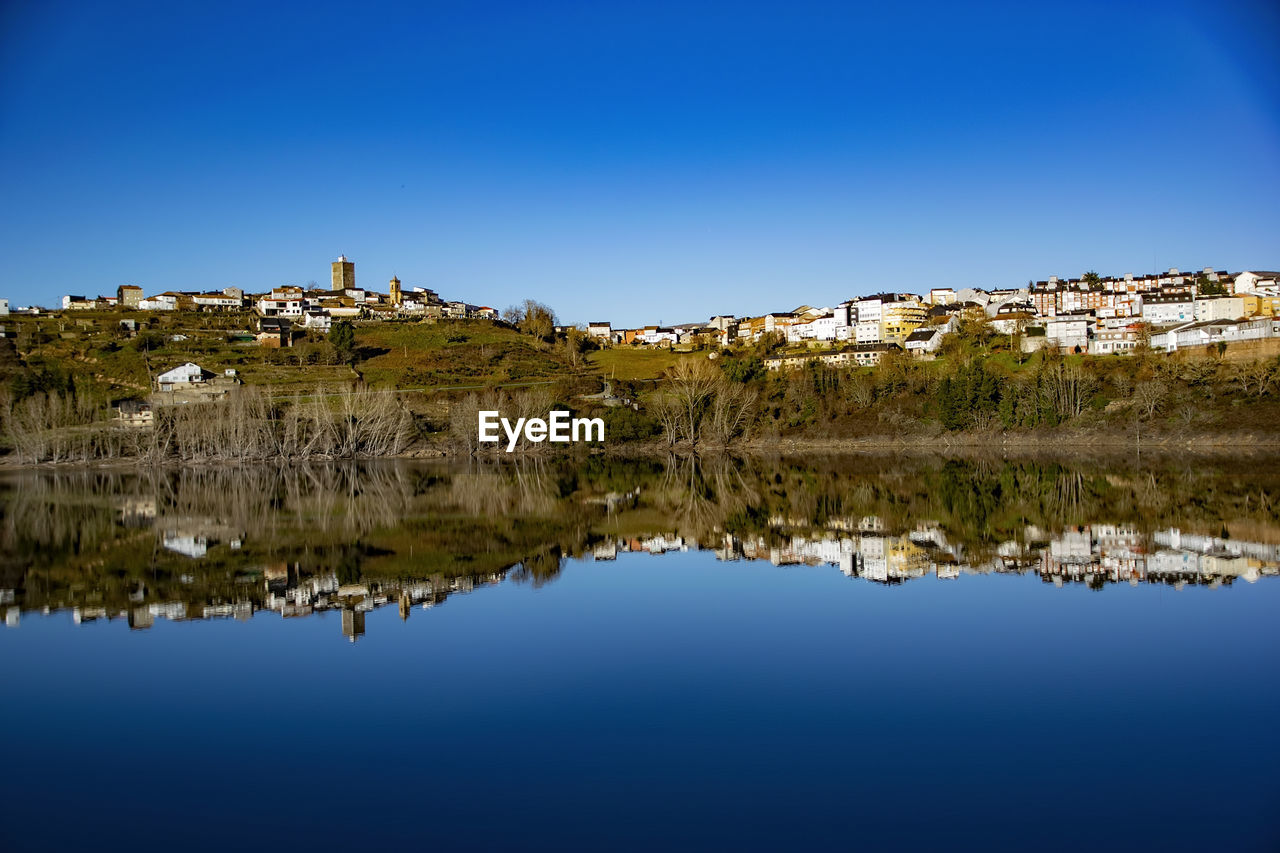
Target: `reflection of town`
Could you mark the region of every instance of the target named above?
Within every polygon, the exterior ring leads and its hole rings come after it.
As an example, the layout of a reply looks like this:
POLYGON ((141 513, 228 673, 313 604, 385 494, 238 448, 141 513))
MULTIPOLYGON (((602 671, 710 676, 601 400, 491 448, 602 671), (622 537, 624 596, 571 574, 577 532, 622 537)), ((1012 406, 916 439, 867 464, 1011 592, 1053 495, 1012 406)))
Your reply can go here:
MULTIPOLYGON (((955 579, 963 575, 1034 573, 1053 585, 1084 584, 1096 589, 1110 583, 1220 586, 1280 573, 1280 546, 1164 530, 1145 536, 1132 526, 1096 524, 1050 534, 1030 525, 1021 539, 1000 543, 991 557, 975 562, 935 524, 921 523, 905 534, 889 534, 876 516, 839 522, 820 534, 743 538, 727 534, 719 541, 702 543, 673 533, 598 541, 584 554, 596 561, 615 560, 620 553, 666 554, 671 552, 710 551, 720 560, 761 560, 776 565, 836 566, 844 575, 880 584, 898 584, 917 578, 955 579)), ((309 573, 300 563, 281 563, 239 569, 235 576, 243 594, 233 601, 150 601, 144 584, 131 591, 127 608, 75 604, 65 608, 46 603, 43 613, 70 608, 74 623, 123 619, 133 629, 149 629, 159 619, 176 621, 248 618, 270 611, 288 619, 339 611, 342 633, 353 642, 365 633, 365 615, 372 610, 394 605, 406 621, 414 608, 429 610, 452 596, 502 582, 513 567, 478 576, 437 577, 412 580, 369 580, 343 583, 335 573, 309 573)), ((240 549, 242 535, 212 523, 168 520, 154 528, 160 546, 196 561, 215 548, 240 549)), ((22 617, 14 589, 0 589, 7 627, 18 627, 22 617)), ((122 513, 129 524, 147 523, 149 516, 146 506, 130 506, 122 513)), ((785 519, 770 519, 773 530, 786 529, 785 519)))
MULTIPOLYGON (((482 577, 460 577, 402 582, 389 581, 342 584, 334 574, 307 576, 296 566, 281 565, 247 571, 244 575, 252 581, 261 576, 263 593, 259 599, 248 597, 232 602, 196 603, 180 601, 146 602, 146 589, 140 588, 130 595, 132 607, 113 611, 101 606, 75 606, 70 608, 74 624, 121 619, 134 629, 150 629, 157 619, 176 621, 230 619, 245 621, 262 611, 275 612, 287 619, 332 611, 340 612, 342 633, 353 642, 365 633, 365 614, 371 611, 395 603, 402 619, 407 620, 414 606, 429 609, 442 603, 452 594, 470 592, 478 586, 497 584, 505 578, 507 572, 498 572, 482 577)), ((15 590, 0 590, 0 603, 6 604, 6 626, 19 627, 21 618, 20 607, 14 606, 15 590)), ((42 611, 47 614, 56 608, 46 606, 42 611)))
MULTIPOLYGON (((1033 526, 1026 527, 1024 539, 1001 543, 990 558, 977 562, 968 560, 963 546, 950 542, 939 526, 922 522, 907 534, 889 535, 878 518, 870 517, 832 525, 832 530, 820 536, 794 535, 772 545, 765 537, 741 538, 726 534, 721 542, 701 543, 672 534, 603 542, 592 551, 595 560, 613 560, 618 553, 637 552, 660 554, 673 551, 712 550, 719 560, 764 560, 776 565, 833 565, 847 576, 888 585, 928 576, 946 579, 993 573, 1034 573, 1057 586, 1079 582, 1097 589, 1108 583, 1165 583, 1180 589, 1187 583, 1215 587, 1241 579, 1251 583, 1264 575, 1280 575, 1280 546, 1184 533, 1177 529, 1158 530, 1147 539, 1134 526, 1099 524, 1068 529, 1053 536, 1033 526)), ((786 527, 784 519, 771 519, 774 527, 786 527)))
POLYGON ((363 636, 368 612, 394 606, 402 617, 502 580, 539 586, 556 581, 567 559, 615 560, 619 553, 701 551, 704 559, 767 561, 774 565, 830 566, 859 581, 893 585, 928 576, 948 580, 976 574, 1035 574, 1047 583, 1101 588, 1116 583, 1214 587, 1280 573, 1280 486, 1269 478, 1270 466, 1242 472, 1172 468, 1088 475, 1049 462, 927 461, 861 468, 857 459, 808 464, 680 460, 641 462, 603 459, 588 470, 576 465, 352 465, 63 474, 23 473, 0 481, 0 614, 15 628, 30 614, 67 613, 75 623, 109 620, 145 630, 164 620, 251 619, 256 613, 292 619, 333 613, 348 639, 363 636))

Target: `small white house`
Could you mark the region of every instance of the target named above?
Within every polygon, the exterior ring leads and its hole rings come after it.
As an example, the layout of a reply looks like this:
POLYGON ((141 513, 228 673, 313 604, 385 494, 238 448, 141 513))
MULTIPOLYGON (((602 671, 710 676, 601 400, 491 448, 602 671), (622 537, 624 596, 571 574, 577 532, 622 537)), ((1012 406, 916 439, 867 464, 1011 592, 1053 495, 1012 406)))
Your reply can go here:
POLYGON ((332 324, 332 318, 330 314, 321 309, 312 309, 307 312, 303 319, 303 328, 314 329, 327 333, 330 329, 332 324))
POLYGON ((161 294, 155 296, 140 300, 138 304, 138 309, 146 311, 172 311, 177 309, 177 296, 170 294, 161 294))
POLYGON ((178 390, 204 383, 206 372, 198 365, 189 362, 159 375, 156 380, 159 390, 164 391, 178 390))
POLYGON ((921 357, 935 353, 940 349, 943 335, 940 329, 936 327, 930 327, 914 330, 906 339, 904 343, 905 349, 914 356, 921 357))

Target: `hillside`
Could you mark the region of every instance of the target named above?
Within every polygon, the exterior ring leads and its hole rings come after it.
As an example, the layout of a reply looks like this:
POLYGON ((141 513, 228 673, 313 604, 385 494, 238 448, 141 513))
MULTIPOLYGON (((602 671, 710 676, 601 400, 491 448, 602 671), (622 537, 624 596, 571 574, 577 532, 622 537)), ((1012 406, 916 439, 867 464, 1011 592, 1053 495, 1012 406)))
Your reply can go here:
POLYGON ((292 348, 262 347, 255 339, 256 317, 250 314, 149 314, 121 312, 85 312, 70 316, 13 319, 9 324, 24 369, 37 388, 62 387, 69 378, 79 392, 112 399, 145 395, 155 375, 190 360, 217 374, 233 368, 243 383, 289 393, 346 387, 361 379, 372 386, 431 391, 463 387, 554 382, 573 372, 560 351, 503 324, 488 321, 402 322, 356 322, 352 364, 346 364, 324 334, 312 330, 299 337, 292 348), (121 320, 137 320, 139 331, 133 336, 119 325, 121 320))

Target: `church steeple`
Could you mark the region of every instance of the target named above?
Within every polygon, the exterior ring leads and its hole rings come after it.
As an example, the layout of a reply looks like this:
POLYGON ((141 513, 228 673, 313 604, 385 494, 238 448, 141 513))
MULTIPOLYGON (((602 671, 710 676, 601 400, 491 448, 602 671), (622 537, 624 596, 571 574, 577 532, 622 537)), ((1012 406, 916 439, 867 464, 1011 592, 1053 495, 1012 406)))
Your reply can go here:
POLYGON ((400 306, 402 303, 402 298, 401 283, 399 279, 393 275, 389 284, 389 293, 390 303, 395 306, 400 306))

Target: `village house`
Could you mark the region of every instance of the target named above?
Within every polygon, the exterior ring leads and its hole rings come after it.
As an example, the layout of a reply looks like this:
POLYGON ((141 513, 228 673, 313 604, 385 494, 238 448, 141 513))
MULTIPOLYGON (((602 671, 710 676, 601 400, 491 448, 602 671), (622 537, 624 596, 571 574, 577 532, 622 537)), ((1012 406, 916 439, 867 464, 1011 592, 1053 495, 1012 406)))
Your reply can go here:
POLYGON ((154 414, 150 405, 144 401, 136 400, 123 400, 115 408, 115 419, 125 426, 136 427, 142 427, 151 426, 154 422, 154 414))
POLYGON ((611 323, 606 321, 588 323, 587 330, 588 336, 596 339, 608 341, 612 338, 612 330, 611 323))
POLYGON ((118 286, 117 293, 117 303, 120 308, 137 308, 144 297, 144 291, 140 286, 127 285, 118 286))
POLYGON ((159 391, 175 391, 203 384, 213 375, 194 363, 189 362, 162 373, 156 377, 156 385, 159 391))
POLYGON ((991 328, 999 334, 1010 335, 1020 333, 1035 320, 1034 310, 1029 302, 1010 302, 998 307, 995 315, 990 322, 991 328))
POLYGON ((245 304, 243 292, 239 287, 229 287, 220 292, 196 294, 192 298, 195 308, 202 310, 231 310, 243 308, 245 304))
POLYGON ((291 317, 302 318, 309 304, 301 287, 286 286, 274 288, 269 295, 259 299, 256 304, 256 308, 263 317, 291 317))
POLYGON ((1262 294, 1274 294, 1280 291, 1280 272, 1268 271, 1243 271, 1235 276, 1233 283, 1233 289, 1236 294, 1245 293, 1262 294))
POLYGON ((635 339, 645 344, 654 345, 662 344, 668 346, 675 344, 679 340, 674 328, 655 326, 647 326, 638 331, 635 339))
POLYGON ((933 356, 940 348, 944 334, 941 327, 927 327, 917 329, 909 335, 904 343, 904 349, 909 353, 918 358, 933 356))
POLYGON ((332 317, 330 313, 320 308, 313 307, 307 311, 303 319, 303 327, 306 329, 312 329, 326 333, 330 330, 332 323, 332 317))
POLYGON ((1130 353, 1138 347, 1141 342, 1142 334, 1142 324, 1130 324, 1119 327, 1100 327, 1096 329, 1094 338, 1088 343, 1088 354, 1104 355, 1109 354, 1123 354, 1130 353))
POLYGON ((263 317, 258 322, 258 333, 255 338, 262 347, 273 348, 291 347, 293 342, 293 322, 287 317, 263 317))
POLYGON ((172 291, 167 292, 141 300, 138 305, 139 310, 166 311, 190 310, 195 308, 194 294, 172 291))
POLYGON ((61 302, 62 310, 93 310, 99 307, 96 299, 86 299, 86 297, 79 295, 63 295, 61 302))

